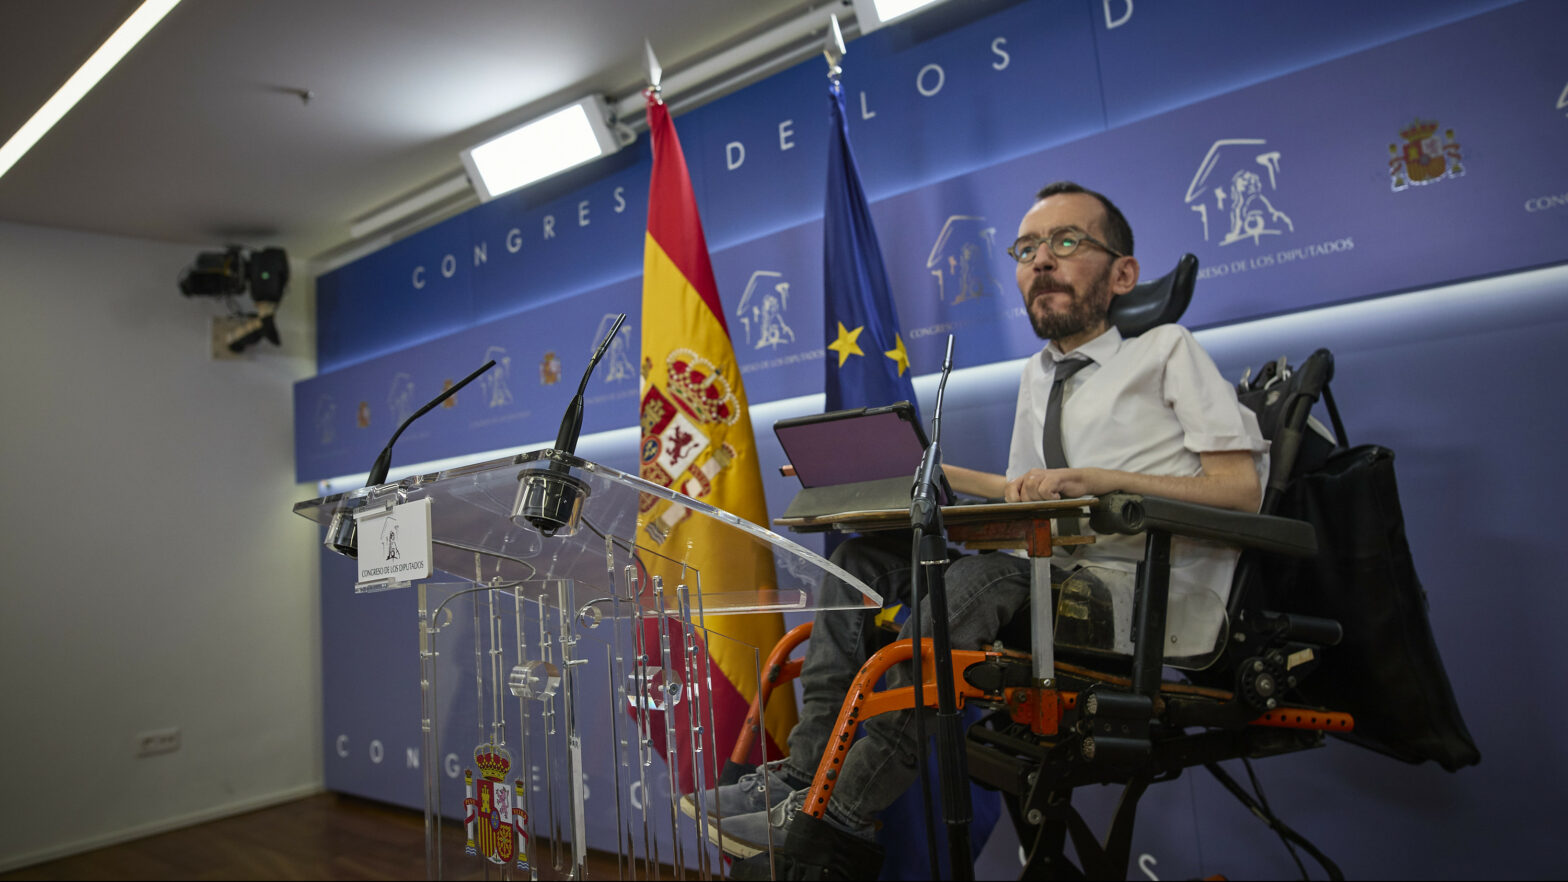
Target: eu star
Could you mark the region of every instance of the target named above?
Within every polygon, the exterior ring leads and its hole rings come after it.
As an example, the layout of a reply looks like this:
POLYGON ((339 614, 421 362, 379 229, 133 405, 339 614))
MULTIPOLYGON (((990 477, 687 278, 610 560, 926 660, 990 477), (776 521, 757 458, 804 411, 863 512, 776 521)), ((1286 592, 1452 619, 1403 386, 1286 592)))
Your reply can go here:
POLYGON ((838 352, 839 356, 839 367, 843 367, 850 355, 864 355, 857 342, 859 336, 864 330, 864 325, 851 330, 846 329, 842 322, 838 322, 838 338, 832 343, 828 344, 828 349, 838 352))
POLYGON ((907 351, 901 335, 895 334, 895 338, 896 344, 894 349, 886 351, 883 354, 897 365, 898 369, 898 376, 902 376, 905 371, 909 368, 909 361, 907 351))

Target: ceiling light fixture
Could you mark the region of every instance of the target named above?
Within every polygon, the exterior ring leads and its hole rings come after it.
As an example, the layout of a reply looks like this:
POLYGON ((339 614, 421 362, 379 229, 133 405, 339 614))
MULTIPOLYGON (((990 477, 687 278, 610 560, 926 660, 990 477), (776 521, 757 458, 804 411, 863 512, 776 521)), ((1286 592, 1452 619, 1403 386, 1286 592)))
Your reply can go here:
POLYGON ((176 5, 180 0, 145 0, 40 109, 0 148, 0 176, 4 175, 176 5))
POLYGON ((885 25, 906 17, 944 1, 945 0, 852 0, 856 18, 861 35, 867 34, 885 25))
POLYGON ((611 126, 607 104, 601 96, 590 96, 535 119, 462 152, 462 159, 472 184, 482 200, 487 202, 501 195, 619 150, 621 145, 611 126))

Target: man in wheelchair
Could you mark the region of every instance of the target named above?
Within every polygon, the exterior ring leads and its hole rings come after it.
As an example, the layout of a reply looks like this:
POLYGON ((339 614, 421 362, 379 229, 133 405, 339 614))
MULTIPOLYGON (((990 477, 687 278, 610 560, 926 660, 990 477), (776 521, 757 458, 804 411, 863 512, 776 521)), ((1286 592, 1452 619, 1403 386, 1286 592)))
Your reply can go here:
MULTIPOLYGON (((1017 501, 1097 496, 1119 490, 1252 512, 1257 511, 1267 470, 1267 446, 1257 422, 1188 330, 1168 323, 1126 339, 1108 319, 1112 300, 1133 290, 1140 276, 1130 226, 1110 199, 1068 181, 1043 187, 1022 220, 1009 252, 1017 261, 1017 279, 1032 325, 1047 345, 1024 366, 1006 476, 948 466, 948 478, 958 493, 1017 501)), ((723 818, 716 837, 724 851, 740 859, 766 852, 769 839, 816 869, 813 878, 874 878, 881 862, 872 819, 903 793, 918 776, 913 712, 897 710, 866 720, 867 735, 849 750, 820 823, 796 820, 854 675, 867 658, 868 612, 819 612, 801 676, 804 700, 799 723, 789 736, 790 756, 707 793, 704 805, 723 818)), ((1089 544, 1058 546, 1049 563, 1058 593, 1059 638, 1088 650, 1131 652, 1131 610, 1137 564, 1145 556, 1141 536, 1109 535, 1089 544)), ((1172 549, 1167 656, 1211 656, 1220 639, 1236 550, 1216 543, 1184 539, 1172 549)), ((1030 598, 1031 561, 996 552, 960 557, 946 574, 952 646, 972 650, 988 646, 1030 598)), ((909 600, 908 535, 873 534, 843 543, 833 558, 895 602, 909 600)), ((888 673, 889 686, 908 685, 911 676, 901 664, 888 673)), ((688 796, 682 804, 691 815, 697 802, 688 796)), ((823 591, 849 590, 831 582, 823 591)))

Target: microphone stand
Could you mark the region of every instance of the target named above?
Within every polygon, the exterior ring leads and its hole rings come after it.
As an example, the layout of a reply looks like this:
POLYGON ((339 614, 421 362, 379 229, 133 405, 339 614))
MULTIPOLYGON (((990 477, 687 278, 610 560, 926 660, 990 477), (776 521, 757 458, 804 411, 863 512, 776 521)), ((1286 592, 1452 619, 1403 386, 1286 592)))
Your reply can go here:
MULTIPOLYGON (((949 336, 933 417, 932 439, 926 449, 916 475, 911 508, 911 523, 916 537, 916 580, 924 579, 931 606, 932 648, 938 702, 936 739, 944 818, 947 825, 952 879, 973 880, 973 861, 969 834, 972 811, 960 721, 955 695, 944 571, 948 561, 948 548, 940 508, 940 488, 946 484, 941 471, 940 452, 941 418, 945 386, 952 367, 953 335, 949 336)), ((916 689, 923 679, 918 625, 915 638, 916 689)), ((915 713, 923 712, 923 700, 915 713)))

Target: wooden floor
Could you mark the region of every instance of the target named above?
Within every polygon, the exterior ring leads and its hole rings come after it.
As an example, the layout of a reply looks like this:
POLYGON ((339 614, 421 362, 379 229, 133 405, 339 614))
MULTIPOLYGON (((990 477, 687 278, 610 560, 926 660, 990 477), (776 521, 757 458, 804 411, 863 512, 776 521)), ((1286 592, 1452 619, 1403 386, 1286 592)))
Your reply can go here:
MULTIPOLYGON (((425 878, 423 813, 341 794, 326 793, 285 804, 117 845, 0 874, 0 882, 12 880, 412 880, 425 878)), ((614 879, 617 874, 616 856, 590 852, 586 874, 593 879, 614 879)))

